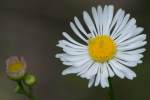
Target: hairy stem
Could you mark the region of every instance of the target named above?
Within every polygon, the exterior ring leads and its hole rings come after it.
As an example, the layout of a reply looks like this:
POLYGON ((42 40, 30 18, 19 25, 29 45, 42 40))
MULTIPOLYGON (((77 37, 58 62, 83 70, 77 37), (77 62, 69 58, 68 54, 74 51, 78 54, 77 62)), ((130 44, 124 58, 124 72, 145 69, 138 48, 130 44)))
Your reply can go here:
POLYGON ((32 91, 32 88, 28 87, 28 92, 24 87, 22 81, 17 81, 18 86, 19 84, 20 90, 20 94, 22 94, 28 97, 29 100, 35 100, 35 96, 34 98, 32 91))
POLYGON ((110 100, 115 100, 114 91, 113 92, 112 80, 113 79, 109 78, 108 77, 109 85, 108 93, 110 100))

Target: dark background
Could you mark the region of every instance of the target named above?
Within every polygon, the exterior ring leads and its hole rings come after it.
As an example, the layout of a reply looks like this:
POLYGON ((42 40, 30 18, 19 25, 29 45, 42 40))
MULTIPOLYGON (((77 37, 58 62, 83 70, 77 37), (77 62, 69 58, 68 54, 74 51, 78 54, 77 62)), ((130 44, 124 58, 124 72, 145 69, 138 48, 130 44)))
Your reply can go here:
MULTIPOLYGON (((69 27, 69 22, 76 16, 82 17, 82 11, 85 10, 90 11, 91 6, 95 6, 99 5, 112 4, 115 6, 115 9, 122 8, 133 17, 137 18, 137 24, 145 28, 144 34, 145 32, 147 35, 147 40, 149 40, 150 26, 150 0, 0 0, 0 73, 0 100, 27 100, 27 98, 23 96, 17 95, 14 93, 15 83, 7 79, 5 72, 5 60, 10 56, 16 55, 17 56, 24 56, 27 61, 28 65, 28 72, 32 72, 36 75, 38 79, 38 83, 35 87, 35 94, 38 100, 108 100, 107 89, 103 89, 100 87, 92 88, 88 89, 87 85, 88 81, 75 76, 75 75, 62 76, 61 72, 66 66, 62 65, 60 61, 54 57, 56 53, 60 52, 60 49, 56 47, 57 41, 62 38, 61 32, 66 31, 72 33, 71 29, 69 27)), ((113 79, 113 84, 115 93, 117 100, 149 100, 150 96, 150 72, 149 59, 150 55, 149 49, 150 45, 148 43, 146 46, 147 50, 144 55, 144 63, 133 69, 137 74, 137 78, 131 81, 129 80, 123 80, 116 78, 113 79)))

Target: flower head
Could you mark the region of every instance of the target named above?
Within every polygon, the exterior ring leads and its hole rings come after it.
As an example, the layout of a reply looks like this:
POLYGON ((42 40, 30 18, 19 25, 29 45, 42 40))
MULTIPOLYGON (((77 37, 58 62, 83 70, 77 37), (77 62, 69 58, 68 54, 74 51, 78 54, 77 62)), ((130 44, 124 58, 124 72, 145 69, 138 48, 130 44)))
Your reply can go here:
POLYGON ((145 41, 146 37, 146 35, 144 34, 140 34, 144 31, 142 27, 137 27, 135 18, 130 18, 130 14, 125 14, 125 10, 119 9, 114 15, 114 7, 111 5, 108 6, 106 5, 103 10, 101 6, 96 7, 92 7, 92 18, 85 10, 83 13, 83 18, 88 30, 85 30, 85 29, 77 17, 74 17, 74 22, 70 22, 70 25, 74 33, 81 39, 82 43, 79 42, 73 39, 68 33, 64 32, 63 31, 63 36, 67 39, 65 40, 60 40, 57 46, 63 49, 64 53, 57 54, 55 58, 60 58, 60 59, 63 63, 64 64, 70 66, 69 68, 65 69, 62 73, 63 75, 70 74, 76 74, 82 78, 85 78, 89 80, 88 88, 89 87, 93 86, 91 85, 97 86, 100 84, 103 88, 108 87, 109 87, 108 78, 110 77, 114 77, 115 75, 122 79, 125 78, 133 80, 132 79, 137 76, 136 75, 130 68, 135 67, 142 62, 141 58, 143 58, 143 54, 142 54, 145 50, 146 49, 142 47, 148 42, 145 41))
POLYGON ((9 57, 6 61, 6 66, 7 64, 6 70, 8 77, 12 78, 10 79, 16 79, 14 80, 22 78, 25 74, 26 72, 26 63, 23 57, 19 58, 16 56, 11 56, 13 57, 9 57))

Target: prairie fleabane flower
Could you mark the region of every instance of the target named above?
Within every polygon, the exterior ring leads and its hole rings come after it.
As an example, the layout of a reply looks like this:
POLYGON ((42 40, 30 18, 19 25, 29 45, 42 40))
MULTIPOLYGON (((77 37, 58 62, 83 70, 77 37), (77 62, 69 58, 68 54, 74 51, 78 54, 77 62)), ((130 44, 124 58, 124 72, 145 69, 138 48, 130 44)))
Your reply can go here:
POLYGON ((26 72, 26 63, 23 57, 19 58, 16 56, 11 56, 13 57, 9 57, 6 61, 6 66, 7 64, 6 71, 9 78, 10 76, 10 78, 15 80, 18 79, 22 78, 25 74, 26 72))
POLYGON ((125 10, 119 9, 114 15, 114 7, 111 5, 107 6, 105 6, 103 10, 101 6, 96 7, 92 7, 92 18, 85 10, 83 13, 83 18, 85 23, 89 30, 86 31, 81 23, 77 17, 74 17, 74 23, 70 21, 70 25, 73 31, 84 43, 85 44, 79 43, 79 42, 75 40, 65 32, 63 32, 63 36, 67 39, 65 40, 60 40, 57 46, 63 49, 64 53, 57 54, 55 58, 60 58, 60 59, 63 63, 64 64, 70 66, 69 68, 65 69, 62 73, 63 75, 70 74, 76 74, 81 77, 84 78, 88 79, 89 81, 88 87, 91 87, 92 85, 97 86, 100 84, 103 88, 108 87, 109 87, 108 78, 113 76, 116 75, 122 79, 126 77, 127 78, 132 80, 137 75, 133 71, 128 68, 133 67, 135 67, 142 62, 141 58, 144 58, 142 54, 145 50, 146 49, 142 47, 148 42, 145 41, 146 37, 146 35, 140 33, 144 30, 143 29, 142 27, 137 27, 135 18, 130 18, 130 14, 125 14, 125 10))

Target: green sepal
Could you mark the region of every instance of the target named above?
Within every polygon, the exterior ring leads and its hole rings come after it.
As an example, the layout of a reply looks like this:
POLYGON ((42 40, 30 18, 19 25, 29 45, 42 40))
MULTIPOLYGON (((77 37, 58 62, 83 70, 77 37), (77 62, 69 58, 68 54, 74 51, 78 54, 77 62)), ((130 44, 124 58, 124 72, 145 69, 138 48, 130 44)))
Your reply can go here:
POLYGON ((23 94, 23 91, 19 84, 17 84, 15 89, 15 93, 22 94, 23 94))
POLYGON ((24 79, 24 76, 18 77, 16 78, 8 76, 7 75, 8 79, 15 81, 19 81, 24 79))

